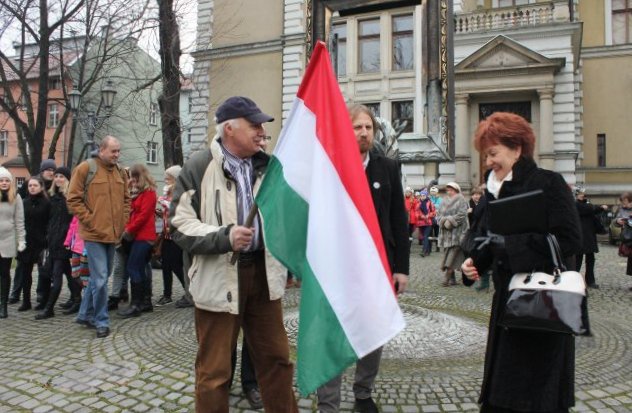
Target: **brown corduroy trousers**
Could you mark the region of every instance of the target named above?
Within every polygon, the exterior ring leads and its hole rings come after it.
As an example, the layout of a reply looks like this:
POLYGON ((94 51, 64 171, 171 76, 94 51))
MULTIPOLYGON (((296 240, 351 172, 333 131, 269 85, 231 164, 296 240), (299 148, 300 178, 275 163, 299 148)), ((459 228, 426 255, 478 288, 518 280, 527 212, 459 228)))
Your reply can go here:
POLYGON ((296 413, 298 410, 292 386, 293 366, 289 359, 289 345, 283 321, 281 300, 270 301, 264 260, 262 256, 253 261, 238 262, 240 315, 195 309, 195 319, 198 348, 196 363, 196 413, 229 413, 229 384, 231 376, 231 352, 235 347, 240 327, 243 329, 254 366, 262 397, 265 411, 273 413, 296 413))

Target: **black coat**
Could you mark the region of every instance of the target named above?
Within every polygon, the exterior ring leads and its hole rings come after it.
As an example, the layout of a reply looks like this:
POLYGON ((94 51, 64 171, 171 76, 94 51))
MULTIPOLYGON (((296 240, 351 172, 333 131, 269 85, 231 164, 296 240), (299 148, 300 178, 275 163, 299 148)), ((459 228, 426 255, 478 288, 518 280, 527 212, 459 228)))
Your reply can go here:
POLYGON ((49 256, 52 259, 68 259, 72 256, 70 250, 65 248, 64 243, 72 217, 67 208, 65 196, 59 192, 52 196, 50 200, 51 206, 50 218, 48 224, 47 236, 49 256))
POLYGON ((18 260, 24 262, 33 263, 37 262, 41 253, 47 246, 47 229, 50 212, 50 201, 45 197, 43 193, 38 194, 40 195, 34 196, 29 195, 23 200, 25 228, 26 234, 26 249, 18 254, 18 260))
MULTIPOLYGON (((483 382, 480 401, 486 407, 492 406, 524 412, 546 412, 567 409, 574 405, 575 338, 571 334, 543 333, 524 330, 507 330, 499 325, 508 296, 509 281, 514 273, 535 270, 552 271, 552 265, 545 236, 534 233, 505 236, 505 247, 489 247, 472 258, 480 274, 492 266, 495 290, 491 312, 483 382)), ((561 175, 551 171, 539 169, 533 161, 521 159, 513 166, 513 179, 504 183, 499 194, 499 199, 539 189, 544 190, 546 211, 549 231, 556 236, 568 267, 574 269, 574 255, 581 250, 581 236, 577 211, 571 192, 561 175)), ((485 205, 495 197, 487 191, 481 202, 484 212, 480 215, 485 221, 489 219, 485 205)))
POLYGON ((396 161, 385 157, 372 150, 366 170, 367 177, 385 246, 390 266, 393 273, 409 274, 409 267, 410 245, 408 233, 408 219, 405 206, 403 190, 400 176, 399 167, 396 161))
POLYGON ((587 200, 581 201, 577 200, 576 205, 580 219, 582 235, 582 246, 581 253, 583 254, 599 252, 596 236, 596 222, 598 218, 595 216, 604 210, 601 207, 588 203, 587 200))

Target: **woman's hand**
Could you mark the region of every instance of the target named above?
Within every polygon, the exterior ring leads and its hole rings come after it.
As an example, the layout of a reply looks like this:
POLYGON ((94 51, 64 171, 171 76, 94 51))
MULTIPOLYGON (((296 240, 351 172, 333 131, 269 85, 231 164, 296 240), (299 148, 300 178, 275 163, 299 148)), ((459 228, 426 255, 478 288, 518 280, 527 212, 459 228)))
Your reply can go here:
POLYGON ((470 280, 475 281, 479 279, 479 275, 477 270, 475 266, 474 265, 472 258, 467 258, 464 262, 461 267, 461 269, 464 275, 470 280))

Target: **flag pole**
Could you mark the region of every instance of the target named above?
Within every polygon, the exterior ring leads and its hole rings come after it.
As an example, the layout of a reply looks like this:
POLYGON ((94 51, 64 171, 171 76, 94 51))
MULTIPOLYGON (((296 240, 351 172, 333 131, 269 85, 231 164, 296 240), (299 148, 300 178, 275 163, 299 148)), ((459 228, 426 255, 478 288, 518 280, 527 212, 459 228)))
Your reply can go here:
MULTIPOLYGON (((244 224, 245 227, 249 228, 251 227, 258 212, 258 206, 255 201, 251 207, 244 224)), ((233 265, 237 262, 237 261, 239 257, 240 251, 236 251, 232 254, 230 262, 232 266, 233 265)))

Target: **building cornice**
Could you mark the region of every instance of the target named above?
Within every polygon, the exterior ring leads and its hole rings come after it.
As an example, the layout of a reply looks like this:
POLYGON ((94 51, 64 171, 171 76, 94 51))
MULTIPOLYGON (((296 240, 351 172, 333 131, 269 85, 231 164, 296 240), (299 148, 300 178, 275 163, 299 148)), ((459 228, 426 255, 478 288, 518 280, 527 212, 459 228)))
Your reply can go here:
POLYGON ((490 39, 502 34, 516 41, 520 41, 526 39, 548 39, 553 35, 574 35, 579 29, 581 35, 582 23, 580 22, 556 23, 544 24, 533 26, 510 28, 512 27, 478 32, 464 33, 456 33, 454 39, 456 45, 477 45, 485 43, 490 39))
POLYGON ((259 54, 275 52, 282 52, 284 41, 281 39, 275 39, 275 40, 247 43, 203 50, 193 52, 192 55, 195 58, 205 58, 212 59, 259 54))
POLYGON ((601 58, 613 57, 626 56, 632 56, 632 44, 623 44, 625 45, 604 46, 588 47, 582 48, 582 59, 601 58))

